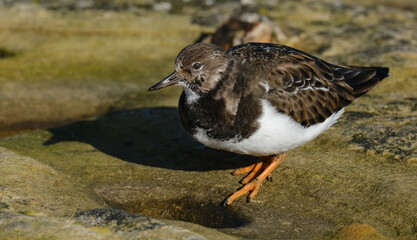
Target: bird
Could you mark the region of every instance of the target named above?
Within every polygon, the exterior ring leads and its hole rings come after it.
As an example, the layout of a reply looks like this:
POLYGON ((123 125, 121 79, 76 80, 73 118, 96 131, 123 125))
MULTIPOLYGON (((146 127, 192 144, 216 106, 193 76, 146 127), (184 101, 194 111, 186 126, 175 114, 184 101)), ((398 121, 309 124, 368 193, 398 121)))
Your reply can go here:
POLYGON ((205 43, 197 43, 185 47, 178 55, 175 61, 174 71, 161 81, 150 87, 149 91, 158 90, 169 86, 180 85, 183 89, 178 106, 179 117, 184 128, 194 139, 211 148, 233 152, 238 154, 256 156, 260 159, 249 166, 233 170, 232 175, 247 174, 241 181, 242 186, 221 203, 225 206, 229 205, 238 198, 247 194, 247 202, 251 201, 257 194, 264 180, 272 180, 271 172, 284 161, 289 150, 299 147, 315 138, 336 123, 344 111, 345 107, 369 91, 386 77, 390 76, 389 68, 352 66, 331 64, 319 58, 289 46, 269 43, 249 43, 236 46, 226 50, 217 45, 205 43))

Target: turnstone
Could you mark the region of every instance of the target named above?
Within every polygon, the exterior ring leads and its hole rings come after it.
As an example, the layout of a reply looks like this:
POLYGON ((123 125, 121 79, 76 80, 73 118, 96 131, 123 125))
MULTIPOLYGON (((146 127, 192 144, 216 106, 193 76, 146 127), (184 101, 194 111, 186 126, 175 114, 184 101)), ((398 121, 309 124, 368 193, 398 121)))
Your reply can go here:
POLYGON ((234 170, 232 174, 249 173, 240 182, 244 185, 224 201, 224 205, 229 205, 237 198, 249 192, 247 199, 248 203, 257 194, 264 179, 269 179, 271 171, 285 159, 287 151, 300 146, 313 139, 337 122, 347 105, 370 90, 378 83, 389 75, 389 69, 384 67, 365 67, 334 65, 301 51, 287 46, 264 43, 249 43, 231 48, 227 51, 216 45, 203 43, 186 46, 178 55, 175 62, 175 71, 149 89, 151 91, 174 85, 180 85, 183 89, 179 102, 179 115, 185 130, 197 140, 209 147, 247 155, 259 156, 260 160, 250 166, 234 170))

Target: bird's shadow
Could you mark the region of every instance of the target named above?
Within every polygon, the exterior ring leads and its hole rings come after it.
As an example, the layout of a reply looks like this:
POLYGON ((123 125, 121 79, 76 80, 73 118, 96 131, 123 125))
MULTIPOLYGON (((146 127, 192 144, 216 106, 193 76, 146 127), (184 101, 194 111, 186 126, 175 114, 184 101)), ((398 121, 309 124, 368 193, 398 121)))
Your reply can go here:
POLYGON ((190 137, 183 129, 179 120, 176 108, 168 107, 161 107, 157 108, 144 108, 106 114, 94 120, 87 120, 73 123, 63 127, 48 129, 54 135, 44 143, 45 146, 65 141, 75 141, 87 143, 93 146, 98 150, 104 153, 125 161, 150 166, 176 170, 201 171, 205 171, 237 168, 248 165, 254 161, 254 158, 250 156, 242 156, 228 152, 211 149, 202 145, 190 137))

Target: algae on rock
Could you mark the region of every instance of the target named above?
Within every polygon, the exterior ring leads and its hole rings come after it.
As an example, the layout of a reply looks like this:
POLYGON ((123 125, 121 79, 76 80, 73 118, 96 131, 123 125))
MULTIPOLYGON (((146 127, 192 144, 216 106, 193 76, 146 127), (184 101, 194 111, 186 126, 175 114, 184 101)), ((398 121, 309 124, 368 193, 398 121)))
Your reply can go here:
MULTIPOLYGON (((175 108, 181 89, 171 89, 154 94, 145 93, 148 87, 171 71, 175 55, 198 36, 200 31, 213 29, 191 24, 191 14, 173 15, 148 11, 127 13, 108 11, 58 12, 37 8, 0 9, 0 28, 1 48, 15 54, 0 59, 0 69, 7 69, 0 77, 0 133, 12 135, 14 130, 54 127, 47 130, 37 130, 0 139, 0 193, 1 224, 20 222, 27 226, 21 236, 26 239, 35 226, 51 225, 50 231, 60 228, 63 234, 77 227, 78 233, 93 238, 117 238, 107 221, 94 226, 94 216, 109 216, 132 220, 147 219, 121 210, 151 217, 192 222, 198 224, 152 219, 149 223, 172 224, 174 229, 183 228, 207 238, 213 233, 219 240, 227 236, 211 228, 215 228, 224 233, 246 238, 323 238, 331 236, 342 238, 348 234, 362 231, 371 236, 408 239, 417 237, 416 141, 417 63, 417 20, 415 12, 385 6, 369 7, 350 5, 329 0, 321 1, 279 1, 279 5, 259 9, 280 26, 288 37, 285 43, 337 64, 390 66, 391 75, 367 94, 348 106, 339 123, 315 140, 288 153, 289 157, 274 173, 274 183, 265 183, 261 192, 249 205, 241 199, 226 209, 217 206, 223 198, 240 186, 237 178, 229 175, 230 169, 247 165, 255 159, 202 147, 182 130, 175 108), (120 209, 102 209, 107 206, 120 209)), ((0 233, 15 234, 23 226, 18 224, 13 228, 1 228, 0 233)))

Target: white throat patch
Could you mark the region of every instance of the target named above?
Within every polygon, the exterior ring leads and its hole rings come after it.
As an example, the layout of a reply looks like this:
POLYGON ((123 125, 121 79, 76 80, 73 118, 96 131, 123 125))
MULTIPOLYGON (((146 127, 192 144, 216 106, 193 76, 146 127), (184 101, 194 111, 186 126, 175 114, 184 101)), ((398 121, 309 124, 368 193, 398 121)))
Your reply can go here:
POLYGON ((196 102, 201 97, 197 94, 182 82, 179 82, 179 85, 182 86, 185 94, 186 102, 189 105, 196 102))

